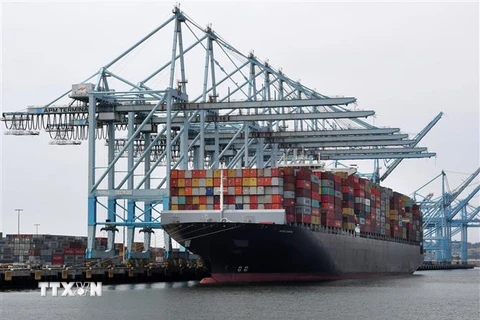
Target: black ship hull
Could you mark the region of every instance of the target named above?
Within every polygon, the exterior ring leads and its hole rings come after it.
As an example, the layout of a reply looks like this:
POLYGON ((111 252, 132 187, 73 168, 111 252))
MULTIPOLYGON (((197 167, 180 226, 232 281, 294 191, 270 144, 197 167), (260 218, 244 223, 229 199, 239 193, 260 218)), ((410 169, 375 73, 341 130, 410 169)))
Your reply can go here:
POLYGON ((280 281, 312 281, 375 277, 408 274, 412 274, 423 261, 422 248, 418 245, 414 244, 361 237, 353 233, 341 232, 325 229, 313 231, 309 227, 272 224, 203 222, 202 222, 174 223, 164 225, 164 229, 175 240, 192 252, 201 256, 211 272, 212 282, 257 282, 280 281))

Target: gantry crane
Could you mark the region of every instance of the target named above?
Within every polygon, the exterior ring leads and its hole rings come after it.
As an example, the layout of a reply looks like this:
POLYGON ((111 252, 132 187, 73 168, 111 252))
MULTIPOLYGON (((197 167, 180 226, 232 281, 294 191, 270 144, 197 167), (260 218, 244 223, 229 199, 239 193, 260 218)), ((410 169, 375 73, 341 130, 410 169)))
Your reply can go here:
MULTIPOLYGON (((372 116, 376 112, 369 110, 356 110, 357 99, 353 97, 328 97, 294 80, 268 62, 262 62, 253 53, 245 54, 237 50, 210 27, 202 28, 176 6, 170 18, 110 62, 51 102, 39 107, 29 107, 26 112, 6 112, 1 116, 8 129, 37 131, 43 128, 57 141, 88 141, 88 239, 87 258, 105 257, 114 255, 115 232, 120 225, 127 228, 127 258, 148 256, 151 232, 161 227, 159 216, 162 206, 168 203, 171 169, 234 167, 274 167, 282 163, 316 162, 356 159, 389 159, 422 158, 436 156, 424 147, 416 147, 422 136, 411 140, 397 128, 378 128, 359 119, 372 116), (142 78, 133 80, 115 71, 116 65, 160 33, 169 33, 168 26, 173 28, 173 42, 169 48, 170 58, 162 64, 151 66, 153 71, 142 78), (98 227, 108 232, 108 246, 106 252, 95 250, 94 241, 98 227), (132 251, 136 227, 144 233, 144 252, 132 251), (106 145, 108 158, 106 163, 101 163, 96 157, 97 150, 106 145), (127 211, 125 219, 116 213, 120 208, 127 211), (102 146, 98 140, 106 140, 102 146), (105 213, 100 220, 99 212, 105 213)), ((166 47, 165 42, 157 45, 166 47)))
POLYGON ((467 245, 467 236, 468 228, 475 227, 480 227, 480 207, 471 204, 472 198, 478 194, 480 190, 480 184, 473 183, 480 173, 480 167, 453 191, 448 190, 448 182, 446 174, 444 171, 414 192, 412 196, 414 200, 420 202, 421 209, 423 213, 424 248, 429 258, 433 253, 436 261, 443 262, 452 260, 452 237, 461 232, 461 261, 466 264, 468 256, 467 245), (441 177, 442 191, 442 195, 434 199, 431 193, 426 196, 422 196, 420 191, 428 186, 441 177), (459 199, 460 194, 467 194, 463 199, 459 199), (469 190, 470 187, 474 189, 469 190))

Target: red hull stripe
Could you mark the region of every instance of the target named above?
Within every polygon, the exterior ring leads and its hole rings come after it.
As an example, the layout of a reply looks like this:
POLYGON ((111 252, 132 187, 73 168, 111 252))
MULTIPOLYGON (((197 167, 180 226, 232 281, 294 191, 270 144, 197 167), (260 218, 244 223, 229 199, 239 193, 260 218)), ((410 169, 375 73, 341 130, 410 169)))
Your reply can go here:
POLYGON ((389 272, 387 273, 355 273, 339 274, 291 273, 237 273, 233 274, 219 273, 213 273, 211 277, 202 279, 201 283, 227 283, 250 282, 280 282, 315 281, 323 281, 347 279, 352 279, 373 278, 394 276, 412 274, 410 273, 389 272))

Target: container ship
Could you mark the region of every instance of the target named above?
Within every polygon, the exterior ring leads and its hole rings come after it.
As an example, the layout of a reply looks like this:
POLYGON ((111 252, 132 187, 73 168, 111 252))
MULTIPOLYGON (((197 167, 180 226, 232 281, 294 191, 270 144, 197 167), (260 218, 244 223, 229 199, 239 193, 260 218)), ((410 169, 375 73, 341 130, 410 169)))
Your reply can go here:
POLYGON ((201 283, 311 281, 321 281, 412 274, 423 261, 422 234, 422 219, 419 206, 406 196, 375 184, 355 174, 354 170, 339 172, 313 169, 309 167, 279 167, 260 169, 176 170, 171 171, 169 210, 162 211, 162 224, 165 231, 177 242, 202 258, 211 272, 211 277, 203 279, 201 283))

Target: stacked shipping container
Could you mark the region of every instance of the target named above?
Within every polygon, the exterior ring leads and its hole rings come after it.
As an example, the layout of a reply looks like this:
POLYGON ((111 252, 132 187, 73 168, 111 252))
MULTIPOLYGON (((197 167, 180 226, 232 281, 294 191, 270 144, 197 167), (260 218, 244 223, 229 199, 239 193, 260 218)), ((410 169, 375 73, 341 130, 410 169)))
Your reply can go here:
POLYGON ((171 174, 170 189, 171 195, 170 210, 220 210, 220 187, 223 183, 224 209, 285 209, 287 223, 299 223, 353 231, 357 224, 362 234, 419 242, 421 238, 421 213, 418 206, 409 198, 386 188, 374 184, 369 180, 343 172, 315 171, 305 167, 283 167, 285 168, 201 170, 173 170, 171 174))

